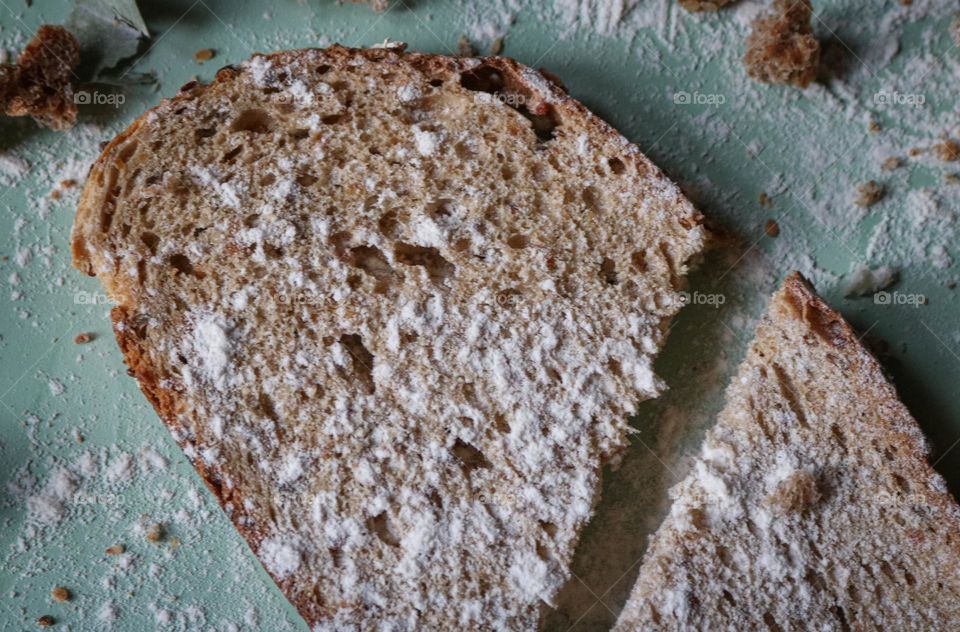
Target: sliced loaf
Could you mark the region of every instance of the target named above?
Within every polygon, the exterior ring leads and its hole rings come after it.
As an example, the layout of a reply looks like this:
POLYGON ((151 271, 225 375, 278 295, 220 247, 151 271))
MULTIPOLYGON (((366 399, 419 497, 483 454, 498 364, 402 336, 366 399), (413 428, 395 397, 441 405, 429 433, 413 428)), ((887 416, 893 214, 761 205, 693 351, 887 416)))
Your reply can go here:
POLYGON ((826 305, 803 278, 795 272, 773 298, 734 382, 728 389, 726 405, 687 478, 673 490, 674 503, 668 518, 654 535, 632 593, 615 629, 622 632, 642 630, 947 630, 960 628, 960 510, 939 475, 927 464, 923 435, 876 362, 841 316, 826 305))
POLYGON ((72 237, 75 266, 99 277, 112 299, 115 335, 140 386, 262 563, 315 629, 531 629, 565 580, 576 541, 596 502, 601 465, 618 457, 626 445, 626 419, 638 400, 655 396, 662 387, 651 369, 669 320, 681 305, 679 289, 689 261, 703 246, 704 232, 693 206, 637 149, 538 72, 504 58, 469 59, 405 53, 401 47, 361 50, 336 47, 255 56, 240 66, 223 68, 210 86, 193 83, 137 120, 105 149, 85 185, 72 237))

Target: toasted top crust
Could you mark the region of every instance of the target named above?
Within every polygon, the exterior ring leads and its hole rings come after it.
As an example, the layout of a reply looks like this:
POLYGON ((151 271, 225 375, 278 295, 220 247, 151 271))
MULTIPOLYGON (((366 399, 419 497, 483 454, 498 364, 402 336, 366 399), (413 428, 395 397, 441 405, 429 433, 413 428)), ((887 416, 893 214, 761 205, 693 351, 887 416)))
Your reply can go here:
POLYGON ((565 577, 577 536, 592 511, 602 464, 620 455, 634 401, 660 390, 651 366, 669 319, 681 305, 678 289, 688 261, 703 245, 700 217, 678 191, 637 149, 537 72, 504 58, 467 59, 405 53, 399 48, 357 50, 338 47, 257 55, 239 67, 222 69, 210 86, 186 85, 179 95, 145 114, 110 144, 95 165, 83 192, 73 236, 74 265, 99 277, 117 305, 113 312, 117 339, 138 382, 265 566, 306 619, 318 628, 522 629, 535 627, 540 603, 550 603, 565 577))
POLYGON ((772 300, 737 376, 727 392, 728 403, 704 444, 690 475, 673 490, 674 504, 667 519, 653 537, 632 594, 619 619, 616 630, 737 629, 953 629, 960 623, 960 511, 940 476, 928 465, 921 431, 851 327, 818 297, 808 282, 794 272, 772 300))

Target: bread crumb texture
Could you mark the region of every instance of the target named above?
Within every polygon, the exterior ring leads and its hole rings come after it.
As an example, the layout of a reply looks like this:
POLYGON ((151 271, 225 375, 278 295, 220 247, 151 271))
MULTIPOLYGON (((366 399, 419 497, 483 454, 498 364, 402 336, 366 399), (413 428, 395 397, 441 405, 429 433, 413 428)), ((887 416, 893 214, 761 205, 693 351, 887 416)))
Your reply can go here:
POLYGON ((811 22, 813 11, 810 0, 775 0, 771 12, 755 19, 752 24, 752 30, 747 40, 744 61, 747 73, 750 77, 760 82, 790 84, 805 87, 816 78, 820 56, 820 43, 812 34, 811 22))
POLYGON ((397 47, 365 50, 334 48, 276 53, 221 70, 210 86, 193 85, 146 114, 106 148, 85 188, 72 238, 76 266, 99 276, 114 301, 115 334, 143 390, 265 566, 307 620, 320 629, 531 629, 566 579, 574 544, 596 501, 601 465, 620 456, 635 403, 660 391, 651 366, 669 319, 680 306, 679 283, 705 238, 699 216, 676 188, 632 145, 539 74, 508 59, 469 59, 407 54, 397 47))
POLYGON ((68 129, 74 125, 77 115, 77 106, 74 100, 74 70, 80 62, 80 45, 74 36, 62 26, 42 25, 18 57, 15 64, 0 64, 0 111, 9 116, 31 116, 40 125, 57 130, 68 129))
POLYGON ((827 307, 796 272, 773 298, 737 376, 727 391, 727 403, 687 478, 671 491, 675 501, 669 515, 652 539, 631 596, 615 627, 616 631, 700 629, 833 630, 955 630, 960 622, 960 511, 940 476, 927 464, 925 443, 918 427, 871 356, 841 316, 827 307))

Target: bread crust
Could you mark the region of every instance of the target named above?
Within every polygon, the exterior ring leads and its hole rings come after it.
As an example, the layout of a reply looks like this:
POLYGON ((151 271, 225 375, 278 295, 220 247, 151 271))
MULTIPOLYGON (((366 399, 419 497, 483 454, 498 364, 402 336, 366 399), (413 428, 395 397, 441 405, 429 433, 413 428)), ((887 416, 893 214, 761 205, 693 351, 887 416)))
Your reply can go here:
MULTIPOLYGON (((831 308, 818 294, 810 282, 797 270, 786 276, 782 290, 784 299, 794 313, 794 317, 809 323, 811 328, 819 337, 838 351, 851 374, 860 376, 882 390, 883 396, 876 404, 878 408, 888 412, 886 418, 894 423, 885 435, 889 442, 895 444, 903 454, 908 456, 906 473, 910 479, 920 481, 941 478, 928 461, 929 452, 926 440, 916 422, 897 394, 896 390, 885 374, 883 367, 861 341, 861 337, 840 313, 831 308)), ((960 561, 960 508, 949 492, 936 493, 926 484, 920 488, 926 500, 952 519, 951 542, 956 558, 960 561)))
MULTIPOLYGON (((345 65, 359 55, 371 62, 395 64, 407 63, 438 79, 450 78, 482 65, 496 69, 510 89, 527 95, 530 110, 535 114, 546 114, 552 108, 573 119, 589 133, 617 143, 627 164, 653 182, 673 187, 664 174, 639 151, 611 127, 593 114, 549 79, 511 59, 502 57, 460 58, 404 52, 402 47, 375 49, 353 49, 335 45, 324 50, 332 64, 345 65)), ((74 267, 94 277, 99 266, 87 236, 98 230, 103 213, 109 212, 110 171, 121 158, 117 156, 125 143, 153 118, 175 116, 181 105, 200 98, 211 87, 235 80, 239 74, 233 66, 226 66, 218 71, 212 83, 207 86, 192 82, 182 87, 178 94, 144 113, 107 145, 92 167, 79 202, 71 243, 74 267)), ((121 282, 107 287, 108 294, 117 304, 111 313, 115 335, 131 374, 184 451, 189 455, 196 449, 189 431, 180 425, 179 416, 186 406, 184 393, 164 381, 147 359, 147 354, 135 332, 138 324, 132 314, 132 293, 126 290, 121 282)), ((224 473, 215 464, 192 458, 195 468, 255 553, 267 535, 245 511, 244 497, 222 482, 224 473)), ((290 590, 292 579, 279 577, 264 566, 300 613, 311 625, 328 619, 347 604, 323 604, 301 592, 290 590)), ((668 204, 682 211, 681 225, 689 231, 702 231, 703 216, 677 191, 668 204)), ((280 66, 289 63, 317 49, 307 49, 254 55, 280 66)))

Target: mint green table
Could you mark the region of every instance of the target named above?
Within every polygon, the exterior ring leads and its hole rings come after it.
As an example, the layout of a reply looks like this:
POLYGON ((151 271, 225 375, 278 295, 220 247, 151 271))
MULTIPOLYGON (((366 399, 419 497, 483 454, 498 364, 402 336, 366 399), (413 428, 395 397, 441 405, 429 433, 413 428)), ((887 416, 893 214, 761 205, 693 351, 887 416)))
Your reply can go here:
MULTIPOLYGON (((830 66, 823 81, 805 91, 753 84, 739 65, 749 21, 760 5, 744 2, 713 16, 688 15, 669 0, 642 0, 620 20, 599 0, 567 0, 555 6, 528 0, 453 3, 449 0, 400 0, 385 14, 322 0, 255 2, 219 0, 142 1, 141 8, 154 40, 131 72, 156 71, 158 84, 103 87, 104 103, 81 107, 80 125, 67 135, 44 131, 25 120, 0 121, 0 530, 0 630, 35 629, 37 616, 49 615, 71 630, 306 630, 305 625, 271 582, 194 473, 130 378, 113 341, 98 284, 70 268, 68 238, 78 191, 59 182, 82 177, 99 144, 193 76, 209 81, 219 66, 243 60, 253 52, 332 43, 371 45, 390 38, 430 52, 454 52, 463 33, 485 51, 494 37, 504 35, 504 54, 560 74, 572 94, 620 129, 681 185, 726 235, 725 246, 708 257, 690 282, 698 297, 676 322, 658 368, 673 389, 659 401, 645 403, 633 425, 639 430, 621 468, 606 475, 603 498, 579 548, 572 578, 547 621, 549 630, 608 630, 627 597, 647 537, 667 510, 667 488, 677 480, 722 403, 722 390, 738 364, 766 298, 786 272, 799 268, 873 342, 931 443, 932 459, 956 492, 960 487, 959 424, 960 324, 955 290, 959 186, 948 178, 960 165, 941 161, 929 149, 941 133, 960 134, 956 88, 960 54, 949 38, 950 8, 940 1, 817 2, 817 30, 830 66), (886 297, 845 298, 848 275, 860 265, 894 267, 900 275, 886 297), (886 197, 868 210, 854 205, 857 184, 873 179, 884 185, 886 197), (73 592, 69 603, 54 603, 49 591, 60 584, 73 592), (165 524, 165 538, 153 544, 144 533, 153 523, 165 524), (880 164, 891 155, 902 158, 902 166, 885 172, 880 164), (763 231, 767 219, 776 219, 781 233, 773 238, 763 231), (215 58, 199 64, 192 53, 214 48, 215 58), (94 337, 86 345, 73 342, 81 331, 94 337), (121 556, 104 553, 114 544, 126 547, 121 556)), ((40 23, 62 23, 70 9, 67 2, 0 0, 0 47, 15 55, 40 23)))

